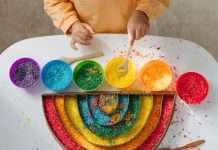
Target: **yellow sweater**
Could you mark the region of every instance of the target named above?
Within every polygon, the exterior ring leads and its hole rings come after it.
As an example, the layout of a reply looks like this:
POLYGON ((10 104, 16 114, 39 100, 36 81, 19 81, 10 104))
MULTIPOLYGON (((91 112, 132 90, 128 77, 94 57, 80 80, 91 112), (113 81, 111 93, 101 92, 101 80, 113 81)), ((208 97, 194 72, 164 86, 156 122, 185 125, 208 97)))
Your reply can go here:
POLYGON ((136 10, 140 10, 146 13, 151 21, 161 14, 165 8, 169 6, 169 0, 44 0, 44 8, 48 14, 52 19, 56 27, 61 29, 65 34, 73 23, 79 20, 88 24, 91 25, 95 32, 101 33, 104 32, 116 33, 125 32, 127 28, 127 24, 129 16, 131 15, 132 11, 136 10))

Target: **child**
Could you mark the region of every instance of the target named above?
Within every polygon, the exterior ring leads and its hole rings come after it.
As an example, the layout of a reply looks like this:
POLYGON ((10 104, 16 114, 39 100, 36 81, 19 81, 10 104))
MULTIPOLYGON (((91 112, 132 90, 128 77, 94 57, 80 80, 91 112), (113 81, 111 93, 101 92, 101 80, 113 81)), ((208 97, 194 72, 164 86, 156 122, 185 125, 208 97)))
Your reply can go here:
POLYGON ((86 45, 90 44, 92 38, 94 33, 122 33, 128 31, 130 43, 132 45, 135 39, 139 39, 148 33, 149 29, 149 22, 154 19, 162 13, 165 8, 169 5, 169 0, 44 0, 44 7, 49 16, 51 17, 56 27, 61 29, 65 34, 71 34, 72 36, 71 45, 74 47, 76 43, 84 44, 86 45))

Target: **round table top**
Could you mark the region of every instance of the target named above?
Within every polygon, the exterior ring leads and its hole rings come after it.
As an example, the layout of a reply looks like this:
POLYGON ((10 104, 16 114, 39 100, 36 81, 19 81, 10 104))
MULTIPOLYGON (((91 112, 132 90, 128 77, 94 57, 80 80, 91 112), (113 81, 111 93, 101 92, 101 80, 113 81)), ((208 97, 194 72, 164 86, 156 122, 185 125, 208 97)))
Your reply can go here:
MULTIPOLYGON (((48 127, 43 112, 41 94, 49 92, 40 82, 36 87, 26 90, 14 86, 9 79, 9 70, 12 63, 17 59, 23 57, 29 57, 33 58, 39 63, 41 67, 50 60, 60 58, 66 56, 78 56, 94 50, 103 50, 106 56, 99 58, 95 58, 104 65, 106 61, 114 56, 118 56, 123 54, 123 50, 127 49, 127 36, 123 34, 97 34, 94 38, 91 46, 80 46, 80 50, 72 50, 69 44, 70 40, 68 37, 60 35, 54 36, 49 36, 27 39, 14 44, 5 50, 0 56, 0 116, 2 120, 0 124, 0 149, 46 149, 59 150, 61 147, 53 136, 48 127)), ((218 64, 214 58, 202 47, 192 42, 180 39, 154 36, 148 36, 136 42, 134 47, 135 51, 132 55, 132 59, 139 69, 146 61, 156 58, 160 58, 164 59, 170 64, 172 68, 178 75, 187 71, 195 71, 201 73, 208 79, 210 87, 209 94, 206 101, 199 105, 185 105, 178 97, 175 113, 169 129, 160 147, 165 146, 170 146, 174 147, 178 145, 182 145, 196 139, 203 138, 207 142, 201 147, 204 149, 212 149, 218 145, 216 141, 218 130, 218 122, 217 118, 218 114, 218 64)), ((76 90, 74 85, 67 90, 76 90)), ((107 87, 102 87, 106 89, 107 87)))

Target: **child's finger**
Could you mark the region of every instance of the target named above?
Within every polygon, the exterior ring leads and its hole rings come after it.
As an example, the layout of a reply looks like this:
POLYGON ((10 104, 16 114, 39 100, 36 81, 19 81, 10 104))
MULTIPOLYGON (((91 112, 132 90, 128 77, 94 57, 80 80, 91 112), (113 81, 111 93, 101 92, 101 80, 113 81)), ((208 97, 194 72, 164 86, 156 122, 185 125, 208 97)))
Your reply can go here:
POLYGON ((141 30, 142 36, 143 37, 147 34, 147 30, 144 26, 141 30))
POLYGON ((82 24, 82 28, 87 34, 92 36, 92 32, 88 29, 90 28, 85 27, 88 26, 86 24, 82 24))
POLYGON ((143 36, 143 32, 141 27, 140 27, 136 29, 135 39, 138 40, 143 36))
POLYGON ((75 40, 71 40, 71 44, 70 44, 73 49, 77 50, 78 49, 76 45, 76 41, 75 40))
POLYGON ((79 32, 78 35, 82 40, 91 40, 93 38, 91 37, 85 33, 83 32, 79 32))
POLYGON ((95 33, 91 26, 87 24, 83 23, 85 24, 83 24, 88 31, 92 34, 94 34, 95 33))
POLYGON ((145 32, 144 30, 145 34, 148 34, 149 30, 149 25, 144 25, 144 28, 145 32))
POLYGON ((92 34, 89 31, 88 29, 86 29, 86 27, 82 26, 82 27, 79 32, 78 35, 81 35, 83 38, 89 38, 90 39, 92 38, 92 34), (82 34, 82 35, 81 35, 82 34))
POLYGON ((74 37, 74 40, 78 43, 85 45, 90 45, 91 43, 91 41, 89 40, 84 40, 77 36, 78 37, 74 37))
POLYGON ((129 44, 132 45, 133 45, 133 44, 135 40, 135 30, 131 29, 128 29, 128 34, 129 44))

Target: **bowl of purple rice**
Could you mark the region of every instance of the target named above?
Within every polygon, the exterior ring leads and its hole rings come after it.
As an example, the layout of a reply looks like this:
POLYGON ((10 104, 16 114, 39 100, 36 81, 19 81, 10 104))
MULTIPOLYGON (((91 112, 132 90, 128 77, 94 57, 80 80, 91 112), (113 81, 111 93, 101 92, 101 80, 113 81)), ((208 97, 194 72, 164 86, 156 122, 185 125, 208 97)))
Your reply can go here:
POLYGON ((15 61, 12 65, 10 69, 10 73, 9 73, 11 81, 15 86, 22 88, 29 88, 34 86, 38 81, 40 77, 40 67, 38 63, 34 60, 32 58, 28 58, 24 57, 26 58, 21 58, 15 61))

